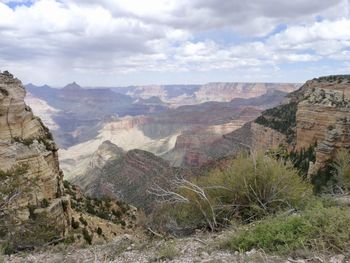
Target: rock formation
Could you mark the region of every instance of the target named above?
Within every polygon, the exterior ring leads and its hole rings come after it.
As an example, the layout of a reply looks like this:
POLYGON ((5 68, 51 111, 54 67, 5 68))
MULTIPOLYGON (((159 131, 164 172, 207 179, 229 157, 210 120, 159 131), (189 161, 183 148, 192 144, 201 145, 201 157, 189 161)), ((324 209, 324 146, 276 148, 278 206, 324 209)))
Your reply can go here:
MULTIPOLYGON (((50 132, 42 123, 40 119, 34 116, 30 107, 25 104, 24 100, 26 92, 20 81, 7 72, 0 73, 0 247, 4 247, 7 253, 28 249, 65 240, 72 242, 86 243, 104 242, 112 239, 118 234, 131 233, 136 225, 137 209, 114 199, 92 199, 83 195, 77 187, 63 180, 63 173, 59 166, 57 148, 50 132)), ((97 169, 102 169, 109 159, 116 156, 116 152, 124 154, 123 150, 107 142, 93 155, 90 165, 97 169)))
POLYGON ((98 149, 91 158, 89 165, 81 176, 71 178, 71 182, 80 186, 84 192, 91 196, 95 197, 108 196, 131 204, 137 207, 149 211, 154 204, 154 197, 148 191, 154 184, 165 185, 170 178, 174 175, 173 171, 168 162, 148 152, 140 150, 133 150, 125 152, 120 148, 108 141, 102 143, 98 149))
MULTIPOLYGON (((70 223, 71 213, 69 197, 64 196, 63 181, 63 174, 59 167, 57 152, 57 148, 48 129, 42 123, 40 119, 34 116, 30 107, 25 104, 24 99, 26 92, 20 81, 7 72, 0 73, 0 154, 1 188, 2 186, 0 205, 2 222, 6 224, 6 220, 12 219, 20 225, 24 224, 34 217, 42 217, 44 214, 48 216, 48 223, 60 227, 63 235, 67 233, 70 223)), ((23 231, 22 235, 25 231, 19 227, 19 231, 23 231)))
MULTIPOLYGON (((330 76, 314 79, 307 82, 298 90, 289 94, 282 104, 274 108, 266 110, 250 125, 251 141, 248 148, 252 150, 275 148, 280 145, 284 145, 290 150, 299 151, 317 145, 315 149, 316 160, 314 164, 311 164, 309 171, 310 176, 325 166, 327 161, 332 159, 339 148, 350 148, 350 76, 330 76)), ((235 133, 238 132, 233 132, 230 137, 236 138, 235 133)))
POLYGON ((304 98, 298 105, 298 110, 296 116, 297 125, 296 126, 296 149, 306 148, 317 142, 316 153, 316 163, 310 167, 309 174, 312 175, 326 164, 326 162, 334 157, 338 149, 343 148, 350 148, 350 76, 333 76, 316 79, 307 82, 303 88, 305 89, 304 98))

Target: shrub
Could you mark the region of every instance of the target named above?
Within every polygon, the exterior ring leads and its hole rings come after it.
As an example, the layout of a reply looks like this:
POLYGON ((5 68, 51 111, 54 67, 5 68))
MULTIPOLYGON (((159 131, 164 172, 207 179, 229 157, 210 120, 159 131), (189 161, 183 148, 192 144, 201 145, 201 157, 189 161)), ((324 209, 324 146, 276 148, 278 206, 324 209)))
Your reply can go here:
POLYGON ((112 210, 113 215, 118 219, 122 217, 122 212, 118 210, 116 211, 117 210, 112 210))
POLYGON ((79 221, 85 226, 89 225, 88 224, 86 220, 81 216, 80 215, 79 221))
POLYGON ((36 216, 35 211, 37 207, 33 205, 29 205, 28 207, 29 213, 29 217, 31 220, 35 220, 37 218, 37 214, 36 216))
POLYGON ((5 243, 3 246, 3 254, 8 255, 14 254, 16 252, 12 244, 8 243, 5 243))
POLYGON ((34 220, 32 219, 22 223, 23 224, 16 224, 15 221, 0 222, 0 223, 6 223, 9 229, 9 234, 6 239, 7 243, 4 249, 5 249, 4 253, 8 253, 9 250, 13 253, 23 250, 31 250, 35 248, 40 247, 46 244, 55 240, 59 240, 63 232, 64 226, 59 224, 52 224, 52 218, 46 213, 42 213, 34 220))
POLYGON ((64 188, 69 189, 70 189, 70 183, 66 180, 63 181, 64 187, 64 188))
POLYGON ((64 241, 65 244, 73 244, 75 242, 75 238, 74 235, 69 235, 64 241))
POLYGON ((273 108, 264 111, 261 116, 260 116, 254 121, 261 125, 271 128, 280 132, 286 135, 288 142, 292 142, 295 137, 295 132, 294 127, 296 127, 296 122, 297 102, 292 102, 288 104, 283 104, 273 108))
POLYGON ((73 216, 72 218, 71 225, 73 229, 78 229, 80 224, 79 223, 77 220, 76 222, 73 216))
POLYGON ((41 207, 43 208, 47 208, 49 206, 49 202, 45 197, 41 202, 41 207))
POLYGON ((172 260, 177 256, 179 255, 179 252, 175 245, 175 243, 170 243, 172 244, 167 244, 160 248, 159 253, 158 251, 157 259, 162 261, 167 260, 172 260))
POLYGON ((100 237, 103 233, 103 232, 101 228, 99 226, 96 230, 96 232, 100 237))
POLYGON ((213 230, 219 227, 227 225, 232 218, 237 218, 247 222, 272 214, 285 209, 303 208, 304 200, 312 195, 312 190, 311 185, 303 181, 290 163, 267 157, 260 153, 249 157, 242 155, 233 160, 227 169, 213 171, 207 175, 191 181, 182 178, 174 180, 173 184, 176 185, 176 193, 171 195, 172 191, 167 192, 168 203, 161 208, 163 217, 168 216, 176 221, 179 227, 208 228, 213 230))
POLYGON ((350 242, 350 231, 349 227, 350 221, 350 213, 349 209, 332 206, 328 207, 322 204, 318 203, 298 215, 270 217, 242 229, 232 235, 222 246, 234 250, 240 250, 247 251, 253 248, 262 249, 269 252, 290 253, 298 249, 311 249, 315 251, 321 251, 326 254, 330 252, 348 254, 350 242))
POLYGON ((86 242, 91 245, 92 241, 92 236, 91 236, 86 228, 85 227, 82 231, 83 236, 86 242))
POLYGON ((0 93, 4 96, 8 96, 9 94, 9 92, 4 88, 0 87, 0 93))
POLYGON ((237 233, 227 242, 226 246, 234 251, 248 251, 254 248, 261 248, 268 252, 289 252, 298 248, 303 247, 306 242, 312 238, 314 230, 310 222, 303 217, 296 215, 294 216, 282 216, 274 218, 268 218, 245 230, 242 230, 237 233))
POLYGON ((334 178, 336 182, 336 184, 339 189, 340 190, 345 191, 349 191, 350 189, 350 153, 349 151, 345 149, 341 149, 337 154, 333 165, 334 171, 334 178))

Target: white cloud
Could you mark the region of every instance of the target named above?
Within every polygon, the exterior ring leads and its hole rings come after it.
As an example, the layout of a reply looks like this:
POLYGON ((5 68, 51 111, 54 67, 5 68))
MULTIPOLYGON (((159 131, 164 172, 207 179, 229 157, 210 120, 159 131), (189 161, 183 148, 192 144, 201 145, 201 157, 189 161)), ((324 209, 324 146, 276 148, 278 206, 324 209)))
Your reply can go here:
POLYGON ((282 63, 305 62, 316 61, 326 58, 341 60, 349 60, 350 36, 349 0, 295 0, 294 2, 277 0, 228 1, 206 0, 150 0, 146 1, 130 0, 60 0, 14 1, 0 0, 0 65, 13 70, 26 81, 50 82, 59 83, 67 81, 71 77, 89 74, 91 78, 106 74, 130 74, 143 71, 164 72, 189 72, 246 68, 247 72, 251 70, 258 71, 264 66, 275 70, 282 63), (217 32, 216 36, 220 38, 221 31, 238 37, 238 41, 221 41, 210 36, 207 32, 217 32), (281 23, 286 24, 287 28, 278 33, 268 35, 281 23), (8 2, 17 3, 15 8, 7 7, 8 2), (316 15, 324 18, 319 22, 315 22, 316 15), (39 67, 41 74, 37 73, 39 67), (198 38, 203 33, 204 37, 198 38))

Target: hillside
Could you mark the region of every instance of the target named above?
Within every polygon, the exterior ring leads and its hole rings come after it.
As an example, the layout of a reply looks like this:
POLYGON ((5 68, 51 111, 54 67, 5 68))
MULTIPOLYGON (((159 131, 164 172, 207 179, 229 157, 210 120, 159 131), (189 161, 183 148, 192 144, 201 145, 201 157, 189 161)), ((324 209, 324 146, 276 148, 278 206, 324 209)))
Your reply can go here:
POLYGON ((90 196, 96 197, 109 196, 133 205, 149 212, 155 204, 154 197, 148 192, 154 184, 159 184, 166 187, 166 182, 174 176, 173 168, 165 161, 149 152, 138 150, 132 150, 125 152, 120 148, 108 141, 106 141, 101 144, 96 152, 92 156, 87 167, 81 174, 70 179, 71 182, 80 186, 84 192, 90 196))

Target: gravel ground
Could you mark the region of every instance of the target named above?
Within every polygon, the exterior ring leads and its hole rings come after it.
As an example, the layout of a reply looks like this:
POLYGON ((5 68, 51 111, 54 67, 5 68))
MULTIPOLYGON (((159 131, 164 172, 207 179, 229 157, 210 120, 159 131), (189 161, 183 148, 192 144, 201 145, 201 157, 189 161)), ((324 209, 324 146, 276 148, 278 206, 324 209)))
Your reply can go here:
POLYGON ((216 246, 224 236, 220 235, 210 234, 198 234, 198 235, 186 238, 169 240, 149 240, 143 241, 137 240, 129 235, 120 236, 108 244, 75 249, 71 246, 67 247, 63 245, 59 245, 48 249, 42 252, 38 251, 36 252, 19 254, 11 257, 0 258, 0 262, 22 263, 91 263, 139 263, 162 262, 185 263, 195 262, 220 263, 275 263, 279 262, 288 263, 343 263, 347 262, 343 256, 339 255, 326 259, 316 256, 309 259, 300 259, 282 258, 270 255, 268 256, 262 251, 257 251, 253 250, 244 254, 236 252, 232 253, 218 249, 216 246))

